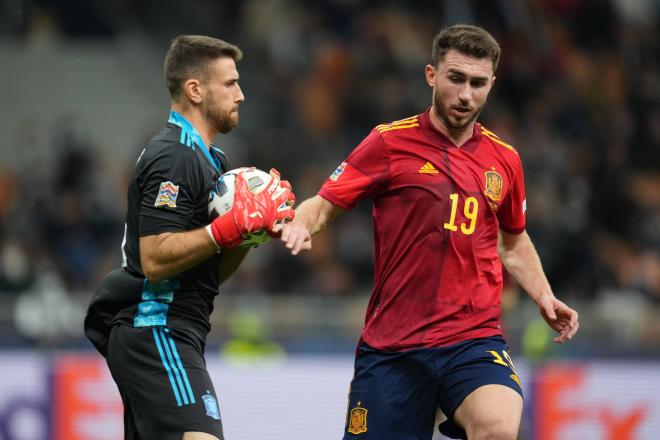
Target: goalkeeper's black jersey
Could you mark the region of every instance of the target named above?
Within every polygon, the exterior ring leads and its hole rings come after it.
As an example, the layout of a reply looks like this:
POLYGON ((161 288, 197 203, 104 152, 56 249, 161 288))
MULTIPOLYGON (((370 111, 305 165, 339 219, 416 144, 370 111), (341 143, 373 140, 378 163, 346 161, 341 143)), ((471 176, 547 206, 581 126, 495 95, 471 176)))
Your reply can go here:
POLYGON ((218 293, 219 275, 219 255, 214 256, 171 279, 153 283, 145 279, 140 262, 139 237, 169 232, 178 232, 200 228, 210 222, 207 209, 209 192, 213 183, 228 167, 224 154, 213 146, 207 149, 198 133, 186 119, 172 110, 168 124, 148 144, 138 158, 128 191, 126 224, 122 247, 123 267, 107 275, 92 299, 85 322, 86 334, 103 354, 109 327, 116 323, 138 327, 166 325, 172 327, 184 327, 193 330, 203 339, 210 329, 209 318, 213 308, 213 298, 218 293))

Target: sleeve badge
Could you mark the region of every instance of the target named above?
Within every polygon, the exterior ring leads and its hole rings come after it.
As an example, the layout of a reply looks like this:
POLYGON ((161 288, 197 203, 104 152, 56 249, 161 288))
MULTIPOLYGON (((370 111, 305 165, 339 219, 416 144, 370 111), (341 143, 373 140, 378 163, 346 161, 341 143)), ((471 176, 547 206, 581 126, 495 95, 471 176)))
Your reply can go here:
POLYGON ((154 204, 155 207, 166 206, 172 208, 176 208, 176 200, 178 196, 179 186, 173 184, 171 181, 161 182, 159 190, 158 195, 154 204))
POLYGON ((344 171, 347 165, 347 162, 342 162, 337 168, 330 176, 330 180, 335 181, 337 181, 339 177, 344 171))

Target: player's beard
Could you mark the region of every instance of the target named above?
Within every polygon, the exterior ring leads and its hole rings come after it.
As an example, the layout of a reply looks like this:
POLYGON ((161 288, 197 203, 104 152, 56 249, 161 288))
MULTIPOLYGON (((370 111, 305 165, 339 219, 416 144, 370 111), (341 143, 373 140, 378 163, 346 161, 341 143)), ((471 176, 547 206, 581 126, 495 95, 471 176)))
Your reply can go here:
POLYGON ((230 109, 226 110, 217 105, 215 100, 209 95, 204 111, 206 118, 218 132, 224 134, 228 133, 238 125, 239 119, 238 109, 234 111, 230 109))
POLYGON ((447 109, 438 96, 438 94, 434 92, 434 96, 433 97, 436 110, 438 115, 442 120, 447 128, 450 130, 458 130, 463 129, 467 127, 476 120, 485 105, 485 102, 479 107, 473 110, 472 115, 467 118, 464 122, 460 123, 454 123, 450 117, 447 109))

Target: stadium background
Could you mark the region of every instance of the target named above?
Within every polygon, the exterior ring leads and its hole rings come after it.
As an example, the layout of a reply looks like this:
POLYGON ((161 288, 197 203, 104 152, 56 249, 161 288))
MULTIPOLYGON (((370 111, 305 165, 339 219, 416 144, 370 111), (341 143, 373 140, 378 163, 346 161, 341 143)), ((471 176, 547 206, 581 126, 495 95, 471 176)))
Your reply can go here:
MULTIPOLYGON (((512 284, 507 284, 503 297, 505 330, 527 392, 527 406, 521 439, 660 439, 660 61, 659 2, 655 0, 576 0, 310 1, 274 0, 170 2, 113 0, 1 0, 0 5, 0 255, 0 440, 120 439, 121 406, 101 359, 82 337, 82 315, 93 288, 106 271, 119 265, 126 187, 133 163, 145 142, 167 118, 168 98, 162 77, 162 61, 171 38, 181 33, 209 34, 240 45, 246 56, 238 65, 245 98, 239 128, 218 142, 235 164, 278 168, 292 183, 300 200, 311 195, 373 125, 422 112, 431 101, 423 76, 433 34, 444 24, 463 22, 483 25, 500 41, 503 51, 497 82, 481 118, 485 125, 517 148, 525 162, 529 229, 556 293, 580 311, 582 327, 578 337, 567 346, 553 347, 532 303, 512 284)), ((314 252, 291 258, 277 242, 255 250, 218 296, 206 356, 219 393, 226 433, 229 440, 339 438, 343 425, 352 361, 372 278, 371 224, 367 202, 316 238, 314 252)))

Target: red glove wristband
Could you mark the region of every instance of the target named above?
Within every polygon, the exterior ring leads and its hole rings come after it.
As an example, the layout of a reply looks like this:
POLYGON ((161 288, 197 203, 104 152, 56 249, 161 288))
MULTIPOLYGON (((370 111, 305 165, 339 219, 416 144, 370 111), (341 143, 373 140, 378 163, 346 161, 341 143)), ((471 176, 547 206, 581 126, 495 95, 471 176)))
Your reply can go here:
POLYGON ((243 241, 243 237, 234 220, 234 216, 232 211, 227 213, 214 219, 212 223, 207 226, 207 230, 219 248, 232 248, 238 246, 243 241))

